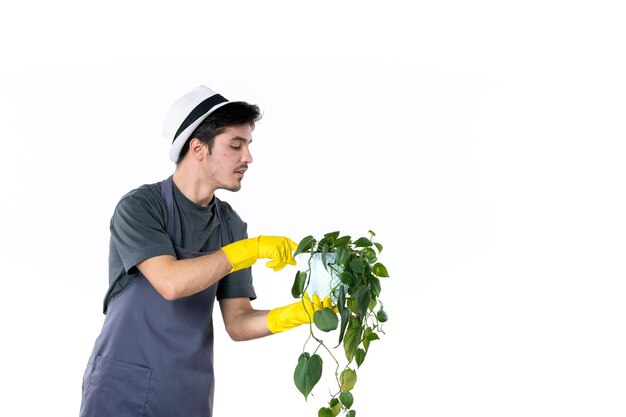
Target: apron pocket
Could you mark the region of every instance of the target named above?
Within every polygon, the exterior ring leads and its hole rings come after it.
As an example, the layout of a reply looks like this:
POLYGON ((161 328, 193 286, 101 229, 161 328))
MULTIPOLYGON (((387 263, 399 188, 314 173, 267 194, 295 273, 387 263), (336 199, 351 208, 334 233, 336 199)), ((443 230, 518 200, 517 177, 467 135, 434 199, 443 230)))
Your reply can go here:
POLYGON ((115 417, 124 416, 143 417, 149 391, 151 376, 151 369, 146 367, 101 356, 97 356, 85 389, 83 409, 80 416, 115 417))

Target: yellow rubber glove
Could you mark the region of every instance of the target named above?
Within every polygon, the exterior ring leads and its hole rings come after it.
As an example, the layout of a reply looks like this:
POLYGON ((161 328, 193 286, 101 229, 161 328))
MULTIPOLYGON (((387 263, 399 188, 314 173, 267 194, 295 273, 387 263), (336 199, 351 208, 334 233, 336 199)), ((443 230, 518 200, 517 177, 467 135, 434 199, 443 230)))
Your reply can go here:
POLYGON ((276 271, 283 269, 287 264, 292 265, 296 265, 296 261, 292 258, 292 252, 296 250, 297 244, 287 237, 273 236, 257 236, 259 237, 246 239, 234 242, 222 248, 232 265, 231 272, 247 268, 251 266, 260 258, 267 258, 271 259, 266 265, 276 271))
POLYGON ((333 306, 331 299, 327 296, 322 301, 317 294, 313 294, 312 301, 307 293, 304 293, 303 299, 288 305, 271 310, 268 315, 267 322, 268 329, 273 333, 277 333, 294 328, 303 324, 307 324, 313 321, 314 312, 327 307, 332 309, 336 312, 338 311, 337 307, 333 306))

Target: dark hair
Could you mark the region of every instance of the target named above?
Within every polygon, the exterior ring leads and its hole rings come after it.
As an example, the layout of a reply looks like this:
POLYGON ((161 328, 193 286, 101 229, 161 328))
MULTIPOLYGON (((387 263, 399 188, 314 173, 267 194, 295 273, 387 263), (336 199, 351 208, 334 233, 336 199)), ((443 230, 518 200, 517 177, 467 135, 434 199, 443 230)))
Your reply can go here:
POLYGON ((180 163, 189 149, 189 143, 191 139, 196 138, 208 145, 209 152, 212 146, 214 138, 221 133, 228 127, 233 126, 247 124, 253 129, 262 116, 259 107, 256 105, 238 101, 236 102, 230 102, 217 109, 198 125, 182 148, 177 163, 180 163))

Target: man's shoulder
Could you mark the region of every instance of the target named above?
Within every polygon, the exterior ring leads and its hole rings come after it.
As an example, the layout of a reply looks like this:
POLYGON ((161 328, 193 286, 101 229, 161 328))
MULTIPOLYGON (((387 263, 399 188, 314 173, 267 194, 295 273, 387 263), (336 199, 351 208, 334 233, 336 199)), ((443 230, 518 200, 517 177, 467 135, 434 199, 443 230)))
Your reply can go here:
POLYGON ((120 198, 116 207, 116 211, 121 207, 133 207, 137 208, 142 207, 145 209, 157 210, 165 205, 160 191, 160 182, 157 183, 143 184, 129 191, 120 198))
POLYGON ((148 199, 158 197, 160 198, 160 182, 156 182, 158 183, 144 184, 132 189, 122 196, 120 200, 123 200, 127 198, 141 198, 148 199))

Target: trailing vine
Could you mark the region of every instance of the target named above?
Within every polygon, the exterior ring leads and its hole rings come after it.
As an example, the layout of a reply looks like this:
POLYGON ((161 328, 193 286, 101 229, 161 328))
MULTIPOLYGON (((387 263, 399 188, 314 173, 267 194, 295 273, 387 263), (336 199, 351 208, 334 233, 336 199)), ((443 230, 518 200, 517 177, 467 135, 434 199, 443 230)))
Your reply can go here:
POLYGON ((307 260, 307 267, 297 272, 292 288, 293 297, 303 299, 309 296, 307 292, 312 282, 313 263, 321 261, 326 272, 332 275, 327 293, 333 301, 333 308, 325 307, 314 312, 308 335, 294 371, 294 383, 306 400, 322 376, 324 368, 323 356, 329 356, 334 363, 334 375, 337 386, 329 390, 330 398, 327 405, 319 409, 317 417, 335 417, 340 414, 350 417, 355 417, 353 389, 357 381, 357 371, 365 361, 371 342, 380 339, 380 335, 384 334, 383 324, 388 318, 379 297, 381 292, 381 278, 389 277, 387 269, 378 259, 383 249, 382 245, 374 241, 375 233, 370 230, 369 237, 361 237, 353 239, 349 236, 341 236, 338 231, 325 234, 319 241, 312 236, 302 238, 293 256, 303 255, 307 260), (337 336, 337 343, 329 345, 324 341, 332 334, 337 336), (327 335, 321 337, 320 331, 327 335))

